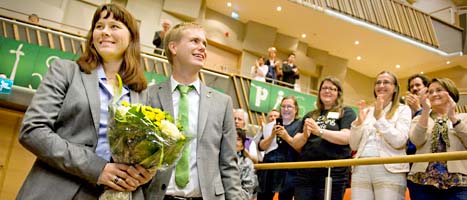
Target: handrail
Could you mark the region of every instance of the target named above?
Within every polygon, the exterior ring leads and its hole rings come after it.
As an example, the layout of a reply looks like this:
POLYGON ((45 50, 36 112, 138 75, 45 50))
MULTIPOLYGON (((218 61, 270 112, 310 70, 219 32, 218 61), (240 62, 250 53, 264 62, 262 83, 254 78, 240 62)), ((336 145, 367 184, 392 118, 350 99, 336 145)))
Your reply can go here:
POLYGON ((256 164, 254 165, 256 170, 283 169, 313 168, 345 167, 347 166, 362 165, 387 164, 398 163, 421 162, 443 161, 456 160, 467 160, 467 151, 457 151, 455 152, 434 153, 426 154, 420 154, 403 156, 385 157, 384 158, 378 157, 367 158, 349 159, 330 160, 322 161, 314 161, 292 162, 268 163, 256 164))
POLYGON ((320 11, 332 10, 341 14, 373 24, 391 31, 419 41, 436 48, 439 48, 439 42, 435 33, 432 21, 432 16, 405 4, 394 0, 375 0, 353 1, 323 0, 289 0, 289 1, 320 11))

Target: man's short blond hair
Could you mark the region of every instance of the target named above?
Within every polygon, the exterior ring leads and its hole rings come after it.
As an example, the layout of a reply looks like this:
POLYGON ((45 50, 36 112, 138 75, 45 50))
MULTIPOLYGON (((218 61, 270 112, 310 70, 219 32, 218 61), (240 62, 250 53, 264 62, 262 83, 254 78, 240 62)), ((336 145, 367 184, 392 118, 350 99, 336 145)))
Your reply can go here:
POLYGON ((171 42, 176 42, 180 41, 183 35, 183 31, 187 30, 188 29, 199 29, 204 31, 204 28, 200 25, 196 23, 192 22, 183 22, 181 23, 176 25, 170 29, 164 38, 164 48, 166 56, 170 64, 173 64, 173 55, 169 48, 170 41, 171 42))

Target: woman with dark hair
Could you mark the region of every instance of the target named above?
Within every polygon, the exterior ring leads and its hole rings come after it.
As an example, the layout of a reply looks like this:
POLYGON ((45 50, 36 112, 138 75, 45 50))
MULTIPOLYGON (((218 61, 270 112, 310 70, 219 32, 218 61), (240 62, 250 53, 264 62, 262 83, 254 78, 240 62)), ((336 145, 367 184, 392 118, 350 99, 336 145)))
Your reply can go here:
MULTIPOLYGON (((349 143, 352 150, 358 150, 354 158, 373 157, 384 157, 401 156, 406 155, 405 149, 408 138, 408 134, 411 118, 411 111, 408 106, 399 103, 399 86, 397 78, 394 74, 388 71, 383 71, 377 75, 374 89, 375 103, 367 108, 363 100, 359 102, 359 113, 357 119, 352 124, 349 143)), ((409 163, 398 163, 396 164, 372 165, 360 165, 353 168, 351 180, 351 189, 352 199, 364 200, 365 199, 405 199, 406 183, 406 174, 409 170, 409 163)))
MULTIPOLYGON (((421 92, 420 102, 423 108, 421 115, 414 118, 412 122, 409 136, 411 141, 417 146, 416 154, 436 153, 440 152, 467 151, 467 113, 455 113, 456 104, 459 99, 459 92, 455 85, 450 79, 444 78, 434 78, 428 86, 428 91, 425 87, 421 92)), ((454 160, 450 161, 422 162, 414 162, 408 177, 408 184, 411 199, 418 200, 453 199, 467 199, 467 160, 454 160)))
MULTIPOLYGON (((343 106, 343 91, 341 83, 337 78, 331 77, 326 77, 321 81, 317 101, 317 109, 310 112, 303 117, 301 126, 293 140, 292 146, 301 152, 298 161, 307 161, 330 160, 351 158, 351 152, 349 144, 350 127, 356 116, 352 108, 343 106)), ((325 168, 314 168, 312 169, 298 169, 295 184, 295 200, 314 199, 324 199, 325 179, 329 171, 325 168)), ((349 177, 349 167, 332 168, 331 175, 333 179, 332 192, 332 199, 342 200, 349 177)))
POLYGON ((92 20, 92 25, 88 35, 84 53, 77 61, 57 60, 50 67, 25 114, 19 137, 20 143, 34 154, 37 158, 16 199, 97 199, 106 187, 119 191, 133 191, 133 199, 144 199, 150 196, 145 190, 155 174, 138 165, 132 166, 122 164, 112 163, 110 149, 107 138, 108 105, 112 102, 146 103, 146 92, 142 91, 148 86, 140 64, 140 48, 139 31, 134 17, 124 8, 114 4, 106 4, 97 8, 92 20))
MULTIPOLYGON (((288 162, 296 161, 299 153, 291 147, 291 145, 293 138, 300 125, 300 121, 298 118, 299 107, 296 98, 293 96, 287 96, 282 99, 280 106, 280 116, 276 120, 276 124, 272 130, 272 133, 266 137, 262 134, 259 144, 259 149, 265 152, 263 163, 288 162), (274 146, 273 145, 278 147, 274 149, 270 147, 274 146)), ((258 200, 272 200, 275 192, 279 192, 279 200, 292 200, 294 192, 293 180, 295 176, 295 170, 262 170, 257 172, 258 176, 259 184, 258 200)))

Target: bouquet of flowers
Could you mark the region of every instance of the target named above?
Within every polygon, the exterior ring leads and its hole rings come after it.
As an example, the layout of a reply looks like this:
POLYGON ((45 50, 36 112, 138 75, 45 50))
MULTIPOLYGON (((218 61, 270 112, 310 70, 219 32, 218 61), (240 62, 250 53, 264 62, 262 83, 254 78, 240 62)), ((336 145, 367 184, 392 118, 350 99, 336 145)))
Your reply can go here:
MULTIPOLYGON (((189 138, 182 133, 183 128, 179 123, 175 124, 173 119, 169 113, 156 108, 139 104, 130 104, 127 102, 122 102, 121 106, 115 105, 109 107, 109 122, 107 135, 112 155, 114 162, 132 165, 138 164, 147 169, 152 170, 163 170, 172 166, 180 157, 185 144, 188 144, 189 138)), ((112 190, 106 190, 98 199, 131 199, 131 192, 120 192, 112 190)))

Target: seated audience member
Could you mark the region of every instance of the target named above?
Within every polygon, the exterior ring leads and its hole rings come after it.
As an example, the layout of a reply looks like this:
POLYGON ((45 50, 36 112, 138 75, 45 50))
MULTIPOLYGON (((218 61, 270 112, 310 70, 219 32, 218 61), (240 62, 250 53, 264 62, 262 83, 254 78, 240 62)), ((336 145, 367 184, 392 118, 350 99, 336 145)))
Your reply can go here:
POLYGON ((289 84, 284 84, 285 86, 293 89, 296 81, 299 77, 299 71, 297 65, 294 64, 296 56, 295 53, 290 53, 287 60, 282 65, 282 71, 283 75, 282 78, 282 82, 288 83, 289 84))
MULTIPOLYGON (((263 163, 290 162, 296 161, 299 153, 289 145, 292 143, 293 138, 300 126, 300 121, 298 117, 299 106, 294 96, 287 96, 282 99, 280 106, 280 119, 276 118, 276 124, 270 133, 266 133, 263 131, 259 145, 261 150, 266 152, 263 159, 263 163)), ((281 169, 279 170, 261 170, 257 171, 259 184, 258 200, 272 200, 275 193, 279 191, 279 199, 284 200, 292 200, 294 192, 294 184, 295 170, 287 170, 281 169)))
MULTIPOLYGON (((412 142, 418 147, 416 154, 422 154, 444 152, 467 151, 467 113, 456 113, 455 108, 459 98, 459 92, 455 85, 450 79, 444 78, 435 78, 428 85, 428 89, 424 88, 419 92, 422 109, 421 115, 415 117, 412 122, 409 135, 412 142)), ((467 200, 467 160, 462 160, 443 161, 427 162, 419 162, 413 163, 411 170, 408 175, 408 184, 411 200, 418 200, 458 199, 467 200)))
POLYGON ((264 64, 264 58, 262 57, 261 56, 251 68, 251 74, 254 80, 265 82, 266 80, 265 78, 267 73, 268 73, 269 68, 268 66, 264 64))
MULTIPOLYGON (((298 132, 293 139, 293 147, 301 152, 298 161, 314 161, 325 160, 346 159, 351 158, 351 151, 349 145, 349 139, 351 123, 355 120, 356 116, 352 109, 343 105, 343 92, 341 83, 337 78, 331 77, 327 77, 321 80, 317 102, 317 109, 310 112, 302 119, 302 123, 298 132)), ((295 200, 320 199, 324 199, 325 189, 325 179, 328 175, 328 168, 312 168, 310 169, 298 169, 295 184, 295 200)), ((332 181, 332 200, 342 200, 349 177, 350 167, 336 167, 331 170, 332 181)))
POLYGON ((236 149, 238 157, 238 164, 240 172, 240 176, 242 189, 241 196, 242 194, 242 199, 248 200, 253 199, 253 197, 254 191, 258 184, 257 177, 255 173, 253 162, 245 155, 245 148, 244 144, 246 139, 246 135, 244 130, 239 128, 237 128, 237 136, 236 149))
MULTIPOLYGON (((401 156, 406 155, 405 147, 406 147, 411 119, 411 112, 408 106, 399 103, 399 86, 397 78, 394 74, 388 71, 383 71, 377 75, 374 89, 375 103, 367 108, 363 100, 359 102, 359 113, 357 119, 352 123, 349 143, 352 150, 358 150, 354 158, 373 157, 384 157, 401 156)), ((409 170, 409 163, 397 163, 395 164, 362 165, 354 166, 351 178, 351 198, 355 200, 368 199, 404 199, 406 190, 406 174, 409 170)))

